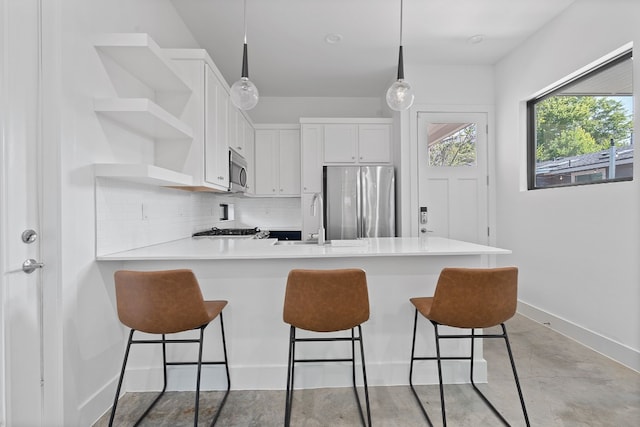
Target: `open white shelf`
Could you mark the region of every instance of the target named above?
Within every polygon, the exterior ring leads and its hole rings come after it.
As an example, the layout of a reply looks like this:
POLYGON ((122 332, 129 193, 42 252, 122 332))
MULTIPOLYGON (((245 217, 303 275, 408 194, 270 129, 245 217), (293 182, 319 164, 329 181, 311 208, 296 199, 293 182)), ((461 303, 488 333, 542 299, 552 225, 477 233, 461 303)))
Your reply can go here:
POLYGON ((94 45, 98 50, 109 56, 130 73, 153 89, 159 91, 168 91, 191 92, 190 88, 180 77, 174 66, 165 56, 162 50, 146 33, 120 33, 118 34, 103 34, 96 37, 94 45))
POLYGON ((136 183, 159 186, 189 186, 193 185, 193 180, 192 176, 152 165, 141 164, 100 163, 102 164, 94 164, 94 172, 96 177, 104 177, 123 180, 136 183))
POLYGON ((186 124, 150 100, 145 98, 111 98, 107 99, 94 99, 94 111, 104 116, 108 117, 133 130, 154 139, 193 139, 193 130, 186 124))

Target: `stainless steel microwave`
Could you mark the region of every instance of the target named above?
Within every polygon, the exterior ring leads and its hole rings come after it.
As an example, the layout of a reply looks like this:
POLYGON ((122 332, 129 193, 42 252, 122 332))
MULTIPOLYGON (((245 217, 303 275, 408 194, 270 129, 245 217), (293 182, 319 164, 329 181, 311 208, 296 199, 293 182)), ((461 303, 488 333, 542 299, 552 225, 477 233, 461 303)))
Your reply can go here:
POLYGON ((247 170, 246 172, 247 164, 246 159, 231 148, 229 151, 229 191, 234 192, 243 192, 246 190, 247 180, 247 170))

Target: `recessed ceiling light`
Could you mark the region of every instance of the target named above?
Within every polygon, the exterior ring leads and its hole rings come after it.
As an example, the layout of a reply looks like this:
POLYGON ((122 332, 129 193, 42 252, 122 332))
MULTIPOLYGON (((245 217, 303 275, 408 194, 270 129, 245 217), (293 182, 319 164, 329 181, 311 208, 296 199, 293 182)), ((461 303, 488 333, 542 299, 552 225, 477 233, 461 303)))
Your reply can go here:
POLYGON ((340 34, 336 33, 330 33, 325 36, 325 41, 330 44, 336 44, 341 42, 343 38, 344 37, 340 34))
POLYGON ((468 38, 467 41, 470 44, 478 44, 484 41, 484 35, 480 34, 476 34, 468 38))

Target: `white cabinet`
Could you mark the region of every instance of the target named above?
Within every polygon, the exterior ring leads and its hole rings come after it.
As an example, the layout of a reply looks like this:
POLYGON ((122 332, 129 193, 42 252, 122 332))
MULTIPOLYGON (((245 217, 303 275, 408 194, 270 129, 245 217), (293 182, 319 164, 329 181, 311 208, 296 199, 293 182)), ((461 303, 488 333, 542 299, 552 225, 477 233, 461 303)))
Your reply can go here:
POLYGON ((392 148, 391 144, 392 132, 390 124, 358 124, 358 162, 363 163, 391 163, 392 155, 392 148))
POLYGON ((187 101, 187 111, 184 115, 186 121, 193 124, 195 136, 193 144, 183 164, 183 170, 193 176, 193 185, 184 189, 200 191, 208 191, 227 192, 229 187, 229 147, 237 147, 241 138, 243 148, 245 144, 245 128, 238 132, 238 122, 251 129, 251 123, 231 103, 229 97, 229 87, 208 54, 203 49, 168 49, 167 54, 185 75, 193 90, 193 96, 187 101))
MULTIPOLYGON (((108 126, 114 123, 125 131, 118 134, 120 138, 126 138, 126 132, 131 132, 136 135, 137 144, 141 140, 151 141, 153 146, 149 153, 141 149, 141 153, 135 153, 135 161, 124 156, 109 163, 96 164, 94 171, 95 175, 154 185, 192 185, 193 180, 190 174, 182 172, 181 167, 173 162, 165 163, 167 151, 183 152, 189 149, 194 135, 192 127, 180 118, 183 111, 182 106, 175 104, 172 99, 190 96, 191 89, 160 47, 146 34, 106 34, 95 37, 94 45, 104 65, 116 93, 113 98, 98 98, 94 100, 94 110, 99 118, 109 120, 108 126)), ((125 140, 113 141, 121 146, 129 143, 125 140)))
POLYGON ((358 126, 355 124, 324 124, 324 151, 323 158, 325 163, 355 163, 357 159, 358 126))
POLYGON ((241 119, 239 123, 242 125, 243 131, 243 143, 238 142, 238 150, 244 155, 245 152, 250 149, 249 146, 253 141, 253 129, 251 125, 247 119, 241 114, 241 119))
POLYGON ((277 190, 279 186, 277 170, 278 166, 278 131, 256 129, 255 134, 255 146, 254 150, 255 166, 255 195, 268 195, 275 196, 278 194, 277 190))
POLYGON ((301 126, 302 137, 301 148, 301 162, 302 168, 301 172, 302 178, 302 193, 314 193, 322 191, 323 143, 323 125, 317 124, 305 124, 301 126))
POLYGON ((300 131, 296 128, 270 128, 266 129, 256 128, 255 133, 254 160, 255 164, 255 196, 300 197, 300 131))
POLYGON ((251 131, 251 126, 243 113, 239 110, 230 102, 229 115, 229 147, 234 149, 239 154, 246 158, 246 133, 251 131))
POLYGON ((227 114, 227 141, 228 147, 238 151, 238 141, 242 139, 242 128, 238 129, 238 124, 240 113, 230 100, 227 104, 228 111, 227 114))
POLYGON ((300 196, 300 172, 301 168, 300 161, 300 130, 279 130, 279 151, 278 155, 279 163, 279 173, 280 195, 300 196))
POLYGON ((244 143, 243 145, 244 151, 243 155, 247 162, 247 181, 245 193, 249 195, 255 195, 255 169, 254 136, 255 132, 251 124, 247 121, 244 122, 244 143))
POLYGON ((323 158, 325 164, 340 163, 382 163, 387 164, 391 162, 391 124, 324 124, 324 153, 323 158))
POLYGON ((205 140, 204 148, 205 158, 205 182, 224 191, 229 188, 229 183, 228 122, 229 96, 228 91, 214 73, 210 65, 205 63, 205 124, 204 136, 205 140))
POLYGON ((309 239, 309 233, 317 233, 319 226, 319 216, 311 216, 311 203, 314 193, 322 192, 322 174, 324 165, 391 164, 392 160, 392 119, 378 118, 337 118, 301 118, 302 139, 301 144, 301 173, 302 189, 301 204, 302 236, 303 240, 309 239))

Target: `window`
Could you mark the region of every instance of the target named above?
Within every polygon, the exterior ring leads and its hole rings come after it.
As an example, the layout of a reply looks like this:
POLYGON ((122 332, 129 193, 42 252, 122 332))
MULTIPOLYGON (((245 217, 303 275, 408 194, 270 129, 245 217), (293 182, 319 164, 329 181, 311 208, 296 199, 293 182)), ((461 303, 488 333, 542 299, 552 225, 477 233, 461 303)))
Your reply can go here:
POLYGON ((607 182, 629 180, 633 179, 633 109, 632 52, 628 51, 527 102, 528 152, 528 189, 535 189, 564 186, 592 184, 607 182))
POLYGON ((428 142, 429 166, 449 166, 453 167, 462 166, 476 166, 476 145, 477 138, 476 123, 428 123, 428 142))

